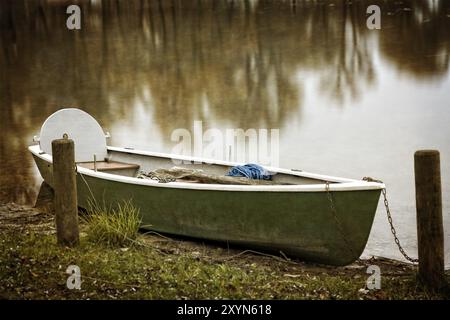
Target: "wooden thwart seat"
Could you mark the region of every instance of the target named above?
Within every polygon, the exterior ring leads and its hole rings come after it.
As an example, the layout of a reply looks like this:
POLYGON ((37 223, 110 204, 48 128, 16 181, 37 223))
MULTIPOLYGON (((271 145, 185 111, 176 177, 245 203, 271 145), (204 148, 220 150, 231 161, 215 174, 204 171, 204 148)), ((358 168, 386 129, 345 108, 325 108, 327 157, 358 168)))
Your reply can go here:
POLYGON ((120 162, 112 161, 97 161, 95 166, 94 167, 94 162, 86 162, 78 163, 77 165, 81 166, 81 167, 89 169, 94 170, 96 166, 97 171, 115 171, 120 170, 139 169, 140 166, 137 164, 133 164, 120 162))

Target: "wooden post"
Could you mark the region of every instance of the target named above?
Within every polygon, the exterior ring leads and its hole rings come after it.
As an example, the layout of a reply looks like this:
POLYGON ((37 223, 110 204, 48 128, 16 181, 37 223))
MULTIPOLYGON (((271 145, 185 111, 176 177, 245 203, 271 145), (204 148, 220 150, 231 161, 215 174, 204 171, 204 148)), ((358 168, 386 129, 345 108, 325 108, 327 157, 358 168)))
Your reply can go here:
POLYGON ((445 286, 444 267, 444 238, 442 208, 442 201, 439 151, 433 150, 421 150, 414 153, 415 184, 416 194, 417 225, 419 268, 419 276, 426 286, 438 290, 445 286))
POLYGON ((52 141, 53 167, 53 177, 55 197, 56 228, 58 244, 66 246, 76 246, 79 242, 78 215, 75 164, 74 151, 74 144, 73 140, 65 138, 52 141))

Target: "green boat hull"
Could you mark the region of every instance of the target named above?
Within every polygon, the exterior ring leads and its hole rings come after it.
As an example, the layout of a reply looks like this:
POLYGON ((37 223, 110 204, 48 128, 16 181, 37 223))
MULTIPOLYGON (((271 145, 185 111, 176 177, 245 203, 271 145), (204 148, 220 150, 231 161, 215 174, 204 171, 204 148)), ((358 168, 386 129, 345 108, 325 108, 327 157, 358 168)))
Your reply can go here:
MULTIPOLYGON (((225 242, 242 245, 251 248, 276 252, 280 251, 289 256, 297 257, 303 260, 332 265, 347 265, 358 259, 365 247, 370 233, 379 199, 381 190, 335 191, 331 193, 336 212, 335 218, 326 192, 294 192, 199 190, 161 187, 120 182, 83 175, 77 173, 78 203, 80 207, 87 208, 89 199, 93 197, 98 201, 113 205, 124 200, 131 199, 133 204, 139 208, 144 228, 164 233, 225 242)), ((52 164, 38 157, 33 155, 40 172, 45 181, 52 186, 52 164)))

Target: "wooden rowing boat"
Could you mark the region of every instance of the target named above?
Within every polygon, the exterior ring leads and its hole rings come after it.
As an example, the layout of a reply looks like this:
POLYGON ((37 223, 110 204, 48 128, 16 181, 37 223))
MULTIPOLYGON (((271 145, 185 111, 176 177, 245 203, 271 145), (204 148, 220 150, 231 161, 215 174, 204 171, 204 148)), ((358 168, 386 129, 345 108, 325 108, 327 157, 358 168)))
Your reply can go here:
POLYGON ((77 168, 78 205, 86 209, 89 199, 95 198, 113 205, 123 200, 130 200, 139 208, 144 228, 164 233, 226 242, 260 250, 279 252, 305 260, 334 265, 346 265, 356 260, 365 248, 373 222, 383 184, 278 168, 265 167, 274 174, 272 184, 235 184, 201 183, 179 180, 163 183, 153 179, 138 179, 139 171, 149 172, 159 169, 170 169, 174 167, 174 159, 184 169, 200 169, 211 175, 224 176, 236 163, 108 146, 102 129, 95 119, 79 109, 61 109, 49 117, 42 126, 39 144, 30 146, 29 149, 44 180, 52 187, 52 167, 51 140, 61 138, 64 133, 74 140, 77 168), (93 161, 94 153, 98 161, 93 161))

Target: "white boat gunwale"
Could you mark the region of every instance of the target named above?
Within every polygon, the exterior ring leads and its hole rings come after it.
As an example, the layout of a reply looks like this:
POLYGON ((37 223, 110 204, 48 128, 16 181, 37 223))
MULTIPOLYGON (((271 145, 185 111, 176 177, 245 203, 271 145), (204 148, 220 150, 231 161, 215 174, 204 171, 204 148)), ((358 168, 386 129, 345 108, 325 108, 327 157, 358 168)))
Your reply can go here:
MULTIPOLYGON (((151 179, 143 179, 96 171, 82 167, 77 165, 77 172, 83 175, 113 181, 130 184, 148 186, 166 188, 172 188, 198 190, 225 191, 268 192, 326 192, 326 184, 279 185, 235 185, 213 184, 197 184, 182 182, 176 182, 160 183, 151 179)), ((279 173, 308 178, 332 182, 329 186, 329 191, 352 191, 379 190, 386 187, 383 183, 365 181, 324 175, 307 172, 264 166, 268 171, 279 173)), ((107 146, 108 151, 120 152, 139 155, 154 157, 166 158, 170 159, 228 166, 233 166, 241 164, 227 161, 186 156, 154 152, 117 147, 107 146)), ((49 163, 52 163, 52 156, 42 152, 39 145, 32 145, 27 149, 35 156, 49 163)))

